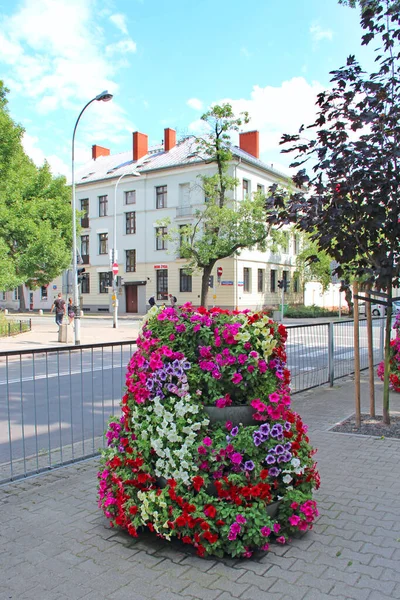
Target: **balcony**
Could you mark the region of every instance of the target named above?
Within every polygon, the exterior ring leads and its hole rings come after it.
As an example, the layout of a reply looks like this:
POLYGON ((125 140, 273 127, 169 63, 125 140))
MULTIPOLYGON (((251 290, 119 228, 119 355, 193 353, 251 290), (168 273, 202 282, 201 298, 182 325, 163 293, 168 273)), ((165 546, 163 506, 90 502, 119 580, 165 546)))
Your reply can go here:
POLYGON ((89 219, 88 217, 85 217, 81 218, 81 224, 82 228, 88 228, 89 226, 89 219))
POLYGON ((193 210, 191 206, 180 206, 182 207, 177 207, 176 212, 176 218, 192 216, 193 212, 193 210))
POLYGON ((90 260, 89 255, 83 255, 82 253, 81 257, 83 262, 82 264, 89 264, 90 262, 90 260))

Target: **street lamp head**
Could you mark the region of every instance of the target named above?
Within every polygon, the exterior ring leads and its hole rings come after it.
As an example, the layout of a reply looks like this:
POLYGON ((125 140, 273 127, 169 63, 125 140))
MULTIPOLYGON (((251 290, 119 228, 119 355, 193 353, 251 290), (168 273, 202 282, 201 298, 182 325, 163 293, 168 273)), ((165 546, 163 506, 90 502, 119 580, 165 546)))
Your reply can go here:
POLYGON ((106 90, 104 91, 98 95, 97 95, 95 99, 98 101, 102 101, 106 102, 110 101, 113 97, 113 95, 111 94, 106 90))

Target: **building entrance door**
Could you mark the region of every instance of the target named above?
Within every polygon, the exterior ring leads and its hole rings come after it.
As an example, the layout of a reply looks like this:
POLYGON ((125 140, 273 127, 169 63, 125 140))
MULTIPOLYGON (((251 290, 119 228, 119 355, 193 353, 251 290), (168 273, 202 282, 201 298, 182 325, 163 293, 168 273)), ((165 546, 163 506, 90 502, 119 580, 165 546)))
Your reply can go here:
POLYGON ((137 285, 125 285, 126 305, 126 313, 138 313, 138 289, 137 285))

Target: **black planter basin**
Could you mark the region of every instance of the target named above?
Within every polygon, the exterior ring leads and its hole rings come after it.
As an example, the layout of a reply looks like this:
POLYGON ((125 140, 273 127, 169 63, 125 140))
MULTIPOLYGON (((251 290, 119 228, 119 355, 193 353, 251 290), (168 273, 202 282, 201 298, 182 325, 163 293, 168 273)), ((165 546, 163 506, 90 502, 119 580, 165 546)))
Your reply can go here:
POLYGON ((232 406, 223 408, 219 408, 215 406, 204 406, 205 411, 209 417, 211 425, 212 423, 231 421, 235 425, 239 424, 248 425, 254 425, 257 423, 253 418, 254 413, 256 412, 252 406, 232 406))

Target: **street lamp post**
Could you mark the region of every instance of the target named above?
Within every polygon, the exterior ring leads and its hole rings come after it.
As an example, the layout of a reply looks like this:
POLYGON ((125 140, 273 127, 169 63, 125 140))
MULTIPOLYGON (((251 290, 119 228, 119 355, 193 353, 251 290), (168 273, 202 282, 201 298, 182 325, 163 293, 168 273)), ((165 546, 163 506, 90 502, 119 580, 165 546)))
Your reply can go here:
POLYGON ((95 101, 102 101, 106 102, 112 99, 113 95, 107 91, 103 91, 87 103, 81 111, 75 124, 72 140, 72 214, 73 236, 73 246, 72 251, 73 255, 72 259, 73 295, 73 303, 76 308, 76 313, 74 321, 75 327, 74 337, 75 341, 75 345, 80 345, 80 313, 79 292, 77 274, 77 242, 76 219, 76 201, 75 178, 75 136, 77 127, 80 119, 83 113, 90 104, 95 101))
MULTIPOLYGON (((114 263, 117 263, 118 259, 117 242, 117 218, 117 192, 119 183, 123 177, 129 175, 133 176, 137 174, 132 173, 123 173, 118 179, 115 185, 114 196, 114 202, 113 225, 113 247, 111 251, 111 266, 113 267, 114 263)), ((113 308, 113 328, 118 328, 118 301, 116 279, 117 281, 117 275, 113 273, 113 308)))

